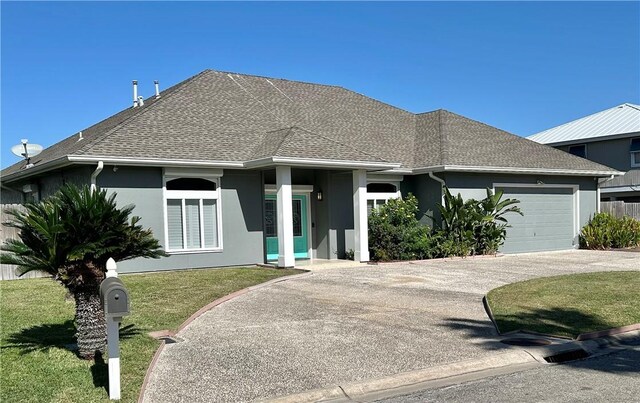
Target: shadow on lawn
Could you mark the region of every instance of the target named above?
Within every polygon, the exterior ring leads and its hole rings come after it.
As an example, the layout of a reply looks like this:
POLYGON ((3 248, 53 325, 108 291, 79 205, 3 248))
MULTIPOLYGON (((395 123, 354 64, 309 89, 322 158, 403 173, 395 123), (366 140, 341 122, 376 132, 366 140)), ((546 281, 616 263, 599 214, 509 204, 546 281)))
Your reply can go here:
MULTIPOLYGON (((516 330, 526 330, 551 335, 560 335, 567 337, 572 334, 574 338, 581 333, 609 329, 613 325, 594 316, 573 309, 560 308, 556 309, 538 309, 516 315, 495 316, 502 335, 502 337, 496 330, 489 318, 482 320, 449 317, 440 326, 463 333, 463 338, 488 350, 505 350, 514 348, 498 341, 507 337, 504 333, 516 330)), ((640 372, 640 351, 636 348, 605 356, 566 362, 561 365, 569 365, 573 367, 615 373, 640 372)), ((640 337, 635 340, 629 341, 627 345, 640 346, 640 337)))
MULTIPOLYGON (((2 347, 2 349, 12 348, 19 349, 21 354, 27 354, 38 351, 43 351, 52 348, 57 348, 69 350, 77 354, 77 346, 75 337, 76 329, 73 320, 68 320, 62 323, 56 323, 33 326, 12 334, 7 337, 6 342, 2 347)), ((131 324, 120 328, 120 340, 126 340, 142 332, 132 324, 131 324)))
POLYGON ((574 338, 583 333, 605 330, 615 326, 605 321, 598 317, 575 309, 565 308, 557 308, 555 309, 535 309, 513 315, 495 315, 495 319, 500 330, 503 333, 516 330, 528 330, 540 333, 555 335, 574 338))

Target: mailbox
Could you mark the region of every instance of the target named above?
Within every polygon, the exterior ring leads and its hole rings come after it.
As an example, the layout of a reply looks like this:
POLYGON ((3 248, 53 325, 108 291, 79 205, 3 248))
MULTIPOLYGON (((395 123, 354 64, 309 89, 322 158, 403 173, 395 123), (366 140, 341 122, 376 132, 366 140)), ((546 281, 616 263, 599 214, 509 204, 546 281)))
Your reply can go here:
POLYGON ((130 311, 129 298, 128 292, 119 278, 115 277, 109 277, 102 281, 100 288, 100 292, 101 302, 104 309, 105 317, 108 318, 114 318, 129 315, 130 311))

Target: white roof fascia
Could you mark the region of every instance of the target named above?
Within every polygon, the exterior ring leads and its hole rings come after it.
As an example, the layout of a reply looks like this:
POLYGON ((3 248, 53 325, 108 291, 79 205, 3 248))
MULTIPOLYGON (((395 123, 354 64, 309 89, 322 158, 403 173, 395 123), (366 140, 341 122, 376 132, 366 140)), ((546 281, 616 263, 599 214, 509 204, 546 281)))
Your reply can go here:
POLYGON ((498 173, 521 174, 533 174, 556 175, 587 176, 609 177, 613 175, 616 176, 624 175, 624 172, 614 171, 580 170, 560 169, 527 168, 511 167, 495 167, 467 166, 444 165, 446 166, 437 166, 414 169, 414 174, 433 172, 462 172, 485 173, 498 173))
POLYGON ((146 158, 124 158, 100 156, 78 156, 70 155, 68 158, 70 162, 81 163, 87 164, 102 161, 106 164, 114 165, 133 166, 166 167, 202 167, 225 168, 244 168, 243 163, 230 161, 215 161, 193 160, 173 160, 146 158))
POLYGON ((41 165, 36 165, 30 168, 22 169, 20 171, 9 174, 3 177, 2 180, 4 182, 10 182, 34 175, 47 170, 59 168, 70 165, 72 165, 67 156, 64 156, 54 160, 52 160, 41 165))
POLYGON ((374 170, 386 170, 400 167, 401 164, 382 162, 350 161, 346 160, 332 160, 314 159, 300 158, 278 157, 269 157, 256 160, 248 161, 244 163, 244 168, 258 168, 276 165, 283 165, 316 168, 348 168, 374 170))
POLYGON ((601 186, 600 188, 600 192, 603 193, 609 193, 628 192, 640 192, 640 186, 625 186, 611 187, 607 187, 601 186))
POLYGON ((629 138, 640 137, 640 131, 638 132, 623 133, 617 134, 607 135, 596 137, 579 139, 562 141, 553 143, 543 143, 546 145, 555 147, 559 146, 579 144, 587 144, 596 142, 613 140, 629 138))

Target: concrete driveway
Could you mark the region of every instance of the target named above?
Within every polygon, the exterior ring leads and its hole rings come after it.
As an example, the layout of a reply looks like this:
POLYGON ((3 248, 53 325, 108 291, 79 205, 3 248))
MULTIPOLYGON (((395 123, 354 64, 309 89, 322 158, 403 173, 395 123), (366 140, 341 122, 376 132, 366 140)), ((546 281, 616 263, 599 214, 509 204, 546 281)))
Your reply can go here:
POLYGON ((178 335, 184 341, 166 346, 153 370, 144 398, 144 402, 184 402, 249 401, 286 395, 324 387, 341 382, 359 381, 493 354, 508 347, 497 342, 497 336, 483 309, 481 299, 486 292, 501 285, 535 277, 572 273, 612 270, 640 270, 640 253, 622 252, 568 251, 505 256, 494 258, 473 258, 339 268, 318 266, 312 275, 275 284, 244 295, 225 303, 202 315, 178 335))

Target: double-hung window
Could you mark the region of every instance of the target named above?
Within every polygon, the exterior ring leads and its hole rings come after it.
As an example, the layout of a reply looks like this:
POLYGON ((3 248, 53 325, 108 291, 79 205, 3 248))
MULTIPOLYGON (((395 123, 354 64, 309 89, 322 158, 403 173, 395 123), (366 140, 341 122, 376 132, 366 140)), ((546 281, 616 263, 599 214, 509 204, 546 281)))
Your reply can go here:
POLYGON ((166 211, 165 220, 167 245, 165 249, 169 252, 183 252, 205 250, 218 250, 222 249, 221 230, 221 224, 219 188, 219 178, 175 177, 165 177, 165 203, 166 211))
POLYGON ((631 167, 640 167, 640 138, 634 138, 632 139, 631 140, 630 148, 631 158, 631 167))

